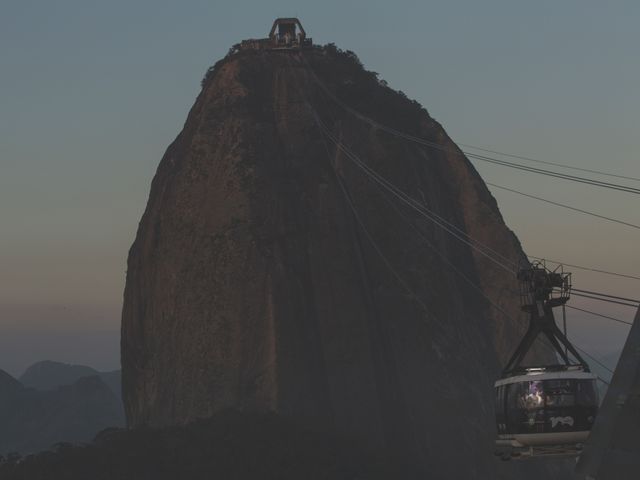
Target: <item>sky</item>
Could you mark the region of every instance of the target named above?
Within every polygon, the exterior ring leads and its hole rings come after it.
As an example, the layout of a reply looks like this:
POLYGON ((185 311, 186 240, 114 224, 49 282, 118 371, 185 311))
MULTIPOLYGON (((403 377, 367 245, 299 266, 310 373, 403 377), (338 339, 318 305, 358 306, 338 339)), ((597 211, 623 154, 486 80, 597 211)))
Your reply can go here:
MULTIPOLYGON (((640 129, 640 63, 638 59, 640 5, 637 1, 543 0, 536 2, 486 1, 274 1, 56 0, 1 0, 0 11, 0 367, 16 376, 36 360, 51 359, 106 369, 119 368, 119 320, 126 270, 126 257, 148 197, 150 183, 163 152, 179 132, 198 93, 205 70, 226 54, 230 46, 245 38, 266 36, 275 16, 298 16, 315 43, 333 43, 356 52, 367 69, 375 71, 392 86, 420 102, 456 142, 640 178, 640 148, 636 139, 640 129)), ((494 189, 501 211, 529 254, 628 274, 640 274, 640 258, 635 251, 640 232, 494 189)), ((639 197, 474 162, 485 180, 588 210, 640 224, 639 197)), ((625 326, 570 312, 568 333, 580 346, 601 357, 620 348, 629 329, 625 326)), ((574 270, 575 287, 640 298, 640 282, 574 270)), ((575 299, 572 304, 629 320, 635 315, 631 309, 575 299)))

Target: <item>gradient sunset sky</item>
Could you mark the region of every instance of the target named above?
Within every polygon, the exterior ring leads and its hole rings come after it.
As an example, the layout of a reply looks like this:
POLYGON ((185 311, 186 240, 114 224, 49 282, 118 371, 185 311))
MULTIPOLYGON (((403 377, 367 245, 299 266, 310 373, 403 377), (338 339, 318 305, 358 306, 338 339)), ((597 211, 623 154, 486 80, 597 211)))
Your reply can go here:
MULTIPOLYGON (((420 102, 457 142, 640 178, 640 115, 640 2, 575 0, 526 2, 500 1, 241 1, 5 0, 0 7, 0 368, 17 375, 36 360, 51 359, 109 369, 119 367, 119 317, 126 270, 126 258, 148 195, 150 183, 163 152, 179 132, 198 92, 204 72, 241 39, 266 36, 275 16, 298 16, 315 43, 333 43, 357 53, 367 69, 375 71, 392 86, 420 102)), ((640 274, 639 231, 493 189, 504 217, 529 254, 623 273, 640 274)), ((640 220, 640 197, 474 162, 485 180, 637 224, 640 220)), ((581 347, 600 357, 621 347, 629 328, 571 312, 568 332, 581 347)), ((575 287, 640 298, 640 282, 573 270, 575 287)), ((573 304, 631 321, 634 310, 575 298, 573 304)))

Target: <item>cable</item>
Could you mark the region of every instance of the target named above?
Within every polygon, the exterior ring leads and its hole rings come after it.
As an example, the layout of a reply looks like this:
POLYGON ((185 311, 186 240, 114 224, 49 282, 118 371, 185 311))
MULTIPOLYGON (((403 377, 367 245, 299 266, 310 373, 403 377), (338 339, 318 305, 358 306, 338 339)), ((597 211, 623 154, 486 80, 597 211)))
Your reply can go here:
MULTIPOLYGON (((374 170, 369 167, 356 155, 335 138, 319 118, 314 111, 318 124, 327 137, 354 163, 362 169, 366 175, 394 194, 395 196, 435 224, 453 236, 477 251, 497 265, 509 272, 515 274, 514 270, 492 257, 476 245, 466 240, 452 230, 457 230, 469 238, 467 234, 454 225, 448 222, 409 196, 397 187, 386 180, 382 177, 374 170)), ((503 258, 503 256, 487 247, 482 247, 503 258)))
POLYGON ((468 278, 468 276, 461 271, 439 250, 435 246, 425 235, 391 200, 382 190, 379 190, 383 193, 383 197, 389 206, 394 209, 403 220, 412 228, 431 250, 437 254, 443 262, 464 280, 486 300, 509 320, 513 321, 513 318, 501 307, 493 302, 475 282, 468 278))
MULTIPOLYGON (((429 313, 428 309, 420 299, 406 283, 392 265, 386 258, 365 226, 346 191, 346 188, 339 179, 339 182, 347 200, 358 222, 362 227, 365 234, 375 249, 378 254, 397 279, 403 286, 422 306, 429 313)), ((456 267, 440 252, 434 247, 431 243, 413 223, 409 222, 412 228, 417 231, 426 244, 440 256, 443 261, 467 282, 477 291, 495 308, 513 322, 514 319, 503 309, 492 301, 482 290, 482 289, 471 280, 456 267)), ((556 352, 538 336, 535 340, 539 342, 553 354, 556 352)), ((325 135, 329 136, 327 131, 318 123, 319 126, 325 135)), ((377 182, 378 188, 384 186, 377 182)), ((340 148, 339 143, 335 147, 340 148)), ((408 221, 405 216, 401 217, 408 221)), ((329 138, 334 142, 334 138, 329 138)), ((318 118, 318 122, 322 122, 318 118)))
MULTIPOLYGON (((447 225, 465 235, 467 234, 456 226, 447 221, 410 197, 399 188, 387 181, 367 165, 354 153, 345 147, 330 131, 322 121, 317 113, 310 103, 305 98, 305 102, 310 110, 320 130, 333 142, 337 149, 339 149, 354 163, 363 170, 366 175, 374 180, 378 186, 384 188, 395 196, 399 198, 416 211, 427 218, 431 221, 470 246, 476 248, 442 224, 447 225), (443 223, 440 223, 433 218, 435 217, 443 223), (433 216, 426 215, 425 210, 433 216)), ((381 251, 364 225, 353 204, 343 183, 331 162, 332 167, 348 202, 363 230, 378 253, 393 272, 396 277, 411 294, 419 300, 419 299, 406 284, 390 263, 384 256, 381 251)), ((504 268, 511 273, 515 273, 489 256, 487 257, 504 268)), ((484 247, 510 262, 512 262, 488 247, 484 247)), ((428 312, 427 307, 420 301, 423 307, 428 312)), ((495 307, 504 312, 499 306, 495 305, 495 307)), ((479 250, 478 251, 486 256, 487 254, 479 250)))
POLYGON ((391 271, 398 281, 413 298, 420 304, 427 314, 433 318, 435 318, 426 305, 402 278, 390 262, 382 252, 369 231, 366 227, 363 221, 355 207, 342 181, 337 172, 335 172, 341 189, 354 216, 371 244, 390 271, 391 271))
MULTIPOLYGON (((366 227, 353 203, 350 195, 343 181, 331 160, 329 150, 325 140, 324 145, 327 155, 327 159, 334 173, 336 180, 340 187, 346 200, 350 207, 354 216, 372 245, 385 264, 392 272, 396 278, 403 286, 423 308, 425 312, 429 316, 436 320, 433 324, 437 326, 446 334, 446 330, 437 319, 430 311, 414 291, 406 284, 390 262, 386 258, 370 233, 366 227)), ((416 417, 410 406, 406 405, 406 411, 411 419, 412 431, 416 441, 424 446, 424 442, 420 440, 415 427, 416 423, 416 417)), ((305 97, 305 102, 310 109, 311 107, 305 97)), ((295 82, 297 86, 297 77, 295 82)))
POLYGON ((591 355, 583 349, 579 347, 572 342, 573 344, 576 348, 578 350, 603 368, 607 371, 613 375, 614 371, 612 370, 603 363, 593 356, 591 355))
MULTIPOLYGON (((425 214, 424 209, 435 215, 427 209, 394 185, 387 181, 367 165, 354 153, 348 149, 333 135, 320 119, 318 115, 308 102, 306 103, 311 109, 317 124, 326 136, 335 144, 336 148, 340 150, 355 164, 360 167, 365 174, 371 178, 379 185, 411 207, 416 211, 461 240, 464 240, 454 234, 431 216, 425 214)), ((401 277, 382 253, 365 226, 350 198, 345 187, 339 177, 338 178, 341 188, 358 222, 374 247, 385 263, 392 271, 400 283, 418 300, 419 299, 402 279, 401 277)), ((445 260, 447 264, 480 291, 478 286, 474 284, 461 272, 439 253, 417 228, 415 225, 411 224, 414 229, 419 232, 421 237, 426 241, 427 245, 431 247, 445 260)), ((607 370, 612 373, 610 369, 579 347, 576 347, 584 354, 593 360, 607 370)), ((506 312, 496 305, 481 292, 489 302, 501 312, 506 314, 506 312)), ((487 256, 486 253, 479 250, 473 245, 465 241, 465 243, 487 256)), ((488 257, 493 261, 499 265, 503 266, 493 258, 488 257)), ((426 310, 426 306, 420 301, 420 302, 426 310)), ((601 379, 600 380, 607 384, 609 383, 601 379)))
POLYGON ((474 154, 467 152, 462 152, 468 157, 482 161, 523 171, 576 182, 624 192, 636 194, 640 194, 640 189, 619 184, 616 184, 583 177, 556 172, 535 167, 531 167, 517 163, 508 161, 495 159, 487 156, 474 154))
MULTIPOLYGON (((498 188, 502 188, 525 196, 529 196, 545 202, 560 206, 599 218, 633 227, 634 228, 640 229, 640 226, 619 220, 597 214, 584 210, 544 199, 540 197, 537 197, 521 192, 494 184, 489 184, 498 188)), ((317 77, 311 68, 310 70, 312 75, 316 80, 325 92, 350 112, 369 123, 382 128, 395 134, 400 134, 404 137, 409 136, 396 131, 387 127, 382 126, 376 122, 369 118, 352 109, 347 105, 342 102, 331 92, 326 87, 317 77)), ((444 148, 443 146, 419 139, 421 143, 425 143, 438 148, 444 148)), ((598 271, 595 269, 589 269, 593 271, 598 271)), ((640 280, 640 277, 635 277, 636 278, 640 280)), ((605 273, 604 271, 600 271, 601 273, 605 273)), ((620 273, 616 275, 622 276, 620 273)), ((633 276, 625 276, 629 278, 633 276)), ((613 274, 611 272, 606 273, 613 274)))
MULTIPOLYGON (((321 120, 309 104, 318 125, 323 133, 334 143, 337 149, 339 149, 358 166, 371 178, 375 181, 379 188, 384 188, 398 198, 398 192, 405 193, 385 180, 361 161, 357 155, 342 145, 331 133, 321 120)), ((476 285, 467 277, 454 266, 439 252, 430 243, 421 233, 421 237, 426 240, 427 244, 432 247, 455 272, 462 276, 464 280, 471 284, 473 288, 480 292, 489 303, 513 322, 513 318, 504 311, 501 307, 494 303, 481 291, 480 287, 476 285)), ((556 352, 538 336, 535 340, 539 342, 553 354, 556 352)), ((415 207, 412 203, 407 203, 405 199, 401 198, 406 203, 416 211, 424 216, 423 212, 415 207)), ((401 277, 394 271, 394 274, 400 281, 401 277)), ((377 248, 378 254, 382 256, 382 252, 377 248)), ((434 221, 433 219, 427 216, 429 220, 434 221)), ((418 203, 415 200, 411 199, 414 203, 418 203)), ((417 228, 412 223, 413 229, 417 228)), ((444 229, 441 224, 436 224, 444 229)), ((464 242, 472 247, 473 245, 464 242)), ((511 273, 514 271, 507 270, 511 273)), ((373 242, 373 238, 369 239, 373 242)), ((392 268, 390 264, 388 268, 392 268)), ((453 233, 448 230, 449 233, 453 233)))
POLYGON ((574 296, 591 299, 609 303, 621 305, 626 306, 632 308, 638 308, 638 304, 630 304, 618 301, 592 296, 579 293, 576 293, 572 291, 571 295, 574 296))
POLYGON ((618 300, 640 304, 640 300, 633 299, 622 297, 612 295, 599 292, 596 292, 592 291, 573 288, 572 287, 572 291, 580 292, 581 293, 595 295, 599 296, 618 300))
POLYGON ((486 184, 496 188, 504 190, 518 194, 522 196, 534 199, 557 206, 559 206, 574 211, 609 221, 631 227, 636 229, 640 229, 640 225, 630 223, 620 220, 598 214, 564 204, 545 199, 544 198, 529 194, 513 189, 489 182, 485 182, 486 184))
MULTIPOLYGON (((499 312, 503 314, 507 320, 511 321, 515 326, 515 321, 513 317, 501 307, 492 301, 492 299, 474 282, 451 262, 446 257, 443 253, 436 248, 433 244, 415 224, 403 214, 397 206, 380 190, 383 194, 383 197, 387 202, 409 225, 418 235, 432 251, 434 251, 447 265, 477 292, 493 307, 499 312)), ((544 342, 540 337, 536 337, 536 340, 550 352, 554 355, 556 354, 555 350, 547 343, 544 342)), ((521 332, 526 331, 522 327, 521 332)))
POLYGON ((546 259, 530 255, 527 257, 537 260, 545 260, 559 265, 563 265, 582 270, 605 274, 618 277, 636 280, 640 280, 640 276, 637 276, 608 271, 599 269, 572 264, 567 263, 549 259, 546 259))
POLYGON ((507 157, 519 159, 542 164, 557 166, 557 167, 597 174, 605 176, 623 179, 633 181, 640 181, 640 178, 611 173, 590 169, 573 166, 565 164, 541 160, 525 156, 507 153, 462 143, 458 144, 465 148, 469 148, 489 153, 501 155, 507 157))
MULTIPOLYGON (((302 60, 307 66, 307 70, 315 80, 322 90, 338 104, 353 115, 370 124, 381 129, 402 137, 411 137, 410 139, 434 148, 458 154, 462 152, 461 150, 451 148, 411 136, 382 125, 357 111, 353 109, 342 101, 326 87, 322 81, 318 77, 304 56, 301 56, 302 60)), ((551 260, 548 260, 554 263, 563 264, 567 266, 580 269, 629 279, 640 280, 640 276, 624 274, 588 267, 551 260)), ((585 213, 603 218, 603 216, 590 212, 584 211, 581 213, 585 213)), ((540 200, 552 203, 554 203, 545 199, 539 198, 540 200)), ((631 224, 628 225, 638 229, 638 226, 631 224)), ((540 259, 542 258, 531 256, 530 258, 540 259)), ((608 220, 615 221, 617 220, 607 218, 608 220)), ((572 207, 566 206, 566 208, 574 208, 572 207)), ((626 221, 621 223, 627 224, 626 221)))
MULTIPOLYGON (((331 133, 321 120, 307 100, 307 105, 311 111, 319 128, 335 145, 337 149, 339 149, 358 166, 365 171, 367 175, 375 180, 375 184, 379 189, 383 188, 398 198, 397 190, 403 194, 413 202, 411 203, 406 203, 415 210, 424 216, 423 212, 416 208, 412 203, 418 203, 406 195, 402 191, 385 180, 374 171, 370 169, 352 152, 344 147, 331 133)), ((346 189, 339 177, 337 178, 348 202, 358 222, 364 230, 365 234, 387 266, 398 280, 409 293, 420 302, 427 312, 429 311, 419 298, 408 286, 386 258, 366 228, 350 198, 346 189)), ((401 215, 420 236, 430 248, 436 252, 444 262, 458 274, 486 299, 491 305, 513 322, 513 318, 503 309, 492 301, 482 290, 481 288, 472 281, 458 269, 440 252, 431 243, 414 224, 401 214, 401 215)), ((551 346, 538 337, 536 339, 555 356, 555 353, 551 346)), ((467 235, 452 224, 448 224, 462 233, 467 235)), ((397 212, 398 208, 391 204, 397 212)), ((427 216, 429 220, 434 221, 433 219, 427 216)), ((438 216, 438 218, 446 222, 445 220, 438 216)), ((423 205, 419 206, 426 209, 423 205)), ((335 168, 331 162, 332 168, 335 168)), ((388 200, 385 195, 385 200, 388 200)), ((490 250, 489 247, 484 247, 490 250)))
POLYGON ((588 310, 568 305, 565 307, 575 310, 590 314, 596 316, 611 320, 620 323, 628 325, 633 325, 633 322, 630 322, 613 317, 598 313, 588 310))
POLYGON ((302 58, 312 76, 321 88, 325 92, 337 103, 353 115, 367 123, 391 134, 422 145, 448 152, 456 154, 463 154, 475 159, 499 165, 548 176, 604 188, 621 191, 627 193, 640 194, 640 189, 619 184, 561 173, 511 162, 469 152, 465 152, 457 148, 447 147, 394 129, 385 125, 381 124, 352 108, 343 102, 332 92, 328 89, 315 73, 307 60, 303 56, 302 58))

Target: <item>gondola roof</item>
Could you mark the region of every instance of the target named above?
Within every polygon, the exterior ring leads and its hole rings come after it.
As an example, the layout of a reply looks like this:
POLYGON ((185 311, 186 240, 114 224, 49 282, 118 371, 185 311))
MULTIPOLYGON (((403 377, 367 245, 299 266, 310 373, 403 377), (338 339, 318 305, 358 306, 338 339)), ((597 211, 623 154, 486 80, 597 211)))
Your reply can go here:
POLYGON ((496 387, 509 384, 521 382, 558 379, 592 380, 597 379, 597 375, 589 372, 579 371, 572 371, 536 371, 525 374, 513 376, 501 379, 495 382, 496 387))

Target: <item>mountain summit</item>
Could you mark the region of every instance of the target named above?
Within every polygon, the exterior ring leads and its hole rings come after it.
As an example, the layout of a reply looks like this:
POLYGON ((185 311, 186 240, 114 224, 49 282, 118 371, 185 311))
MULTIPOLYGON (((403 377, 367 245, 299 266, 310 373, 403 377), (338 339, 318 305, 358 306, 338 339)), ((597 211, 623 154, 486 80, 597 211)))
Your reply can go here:
POLYGON ((495 478, 493 382, 527 324, 520 313, 517 284, 508 267, 526 259, 515 235, 506 227, 493 197, 472 165, 427 111, 364 69, 355 55, 330 45, 297 51, 242 50, 231 54, 211 68, 182 131, 166 151, 153 180, 148 204, 129 254, 122 323, 123 396, 130 426, 183 424, 228 408, 257 412, 274 411, 309 428, 333 431, 373 449, 385 449, 444 478, 495 478), (421 216, 398 199, 403 193, 433 214, 421 216), (391 129, 423 139, 437 148, 410 143, 391 133, 391 129), (401 193, 393 195, 374 178, 377 174, 401 193), (489 260, 488 248, 500 252, 502 265, 489 260))

